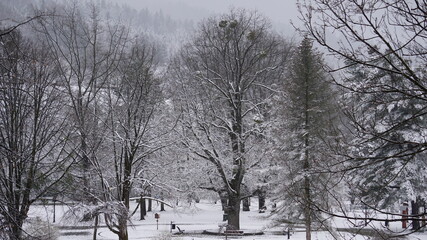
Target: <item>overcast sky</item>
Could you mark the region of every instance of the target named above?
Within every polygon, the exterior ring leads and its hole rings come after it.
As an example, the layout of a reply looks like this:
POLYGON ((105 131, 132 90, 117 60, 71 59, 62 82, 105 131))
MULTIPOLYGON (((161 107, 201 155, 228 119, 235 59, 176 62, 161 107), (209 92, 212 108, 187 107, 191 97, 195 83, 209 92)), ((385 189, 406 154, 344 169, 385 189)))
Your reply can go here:
POLYGON ((160 10, 174 18, 179 19, 191 19, 197 21, 213 14, 221 13, 225 13, 232 7, 251 9, 256 9, 271 20, 276 26, 281 25, 278 30, 283 30, 287 28, 291 29, 290 22, 292 18, 293 23, 298 23, 298 14, 296 4, 296 0, 114 0, 117 2, 122 3, 126 3, 131 6, 138 9, 147 8, 154 11, 160 10))

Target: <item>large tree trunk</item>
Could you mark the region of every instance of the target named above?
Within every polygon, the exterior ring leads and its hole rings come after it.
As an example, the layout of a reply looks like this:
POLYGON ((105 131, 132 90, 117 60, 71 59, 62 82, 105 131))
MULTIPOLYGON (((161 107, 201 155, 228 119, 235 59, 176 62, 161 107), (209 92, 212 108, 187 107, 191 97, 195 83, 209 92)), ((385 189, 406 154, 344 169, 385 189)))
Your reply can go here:
POLYGON ((411 201, 411 214, 413 218, 415 218, 412 222, 412 230, 419 230, 420 226, 420 223, 418 219, 419 209, 420 204, 417 197, 416 201, 411 201))
POLYGON ((128 238, 127 225, 125 230, 124 228, 123 231, 121 228, 119 235, 118 233, 119 239, 120 240, 126 240, 130 239, 128 238))
POLYGON ((227 209, 228 219, 228 223, 227 230, 239 230, 240 228, 240 195, 238 194, 230 194, 229 192, 228 205, 227 209))
POLYGON ((22 239, 22 226, 23 224, 18 222, 14 224, 12 224, 11 229, 12 230, 10 235, 12 240, 18 240, 22 239))
POLYGON ((19 204, 15 204, 17 205, 7 208, 10 210, 7 212, 12 213, 7 217, 9 222, 14 224, 11 224, 11 232, 8 234, 11 239, 12 240, 18 240, 22 239, 23 231, 22 229, 23 223, 27 215, 28 211, 24 210, 29 208, 22 206, 21 212, 19 209, 19 204))
POLYGON ((119 240, 128 240, 128 233, 127 229, 128 219, 129 214, 128 207, 124 206, 120 208, 120 211, 118 217, 118 234, 119 240))
POLYGON ((232 125, 232 132, 229 133, 233 155, 233 165, 232 178, 229 184, 229 189, 227 190, 228 196, 228 224, 227 229, 234 230, 240 230, 240 212, 241 190, 241 185, 245 169, 244 168, 245 159, 244 158, 245 148, 242 136, 243 129, 242 112, 242 94, 238 91, 234 94, 233 99, 234 105, 231 106, 233 110, 231 113, 232 118, 234 121, 232 125))
POLYGON ((131 182, 130 182, 132 167, 131 163, 132 163, 131 159, 130 159, 127 151, 125 152, 124 161, 124 175, 123 177, 124 179, 122 187, 121 200, 124 205, 118 217, 120 219, 118 220, 119 226, 119 240, 128 240, 128 236, 127 225, 129 210, 130 206, 129 202, 131 187, 131 182))

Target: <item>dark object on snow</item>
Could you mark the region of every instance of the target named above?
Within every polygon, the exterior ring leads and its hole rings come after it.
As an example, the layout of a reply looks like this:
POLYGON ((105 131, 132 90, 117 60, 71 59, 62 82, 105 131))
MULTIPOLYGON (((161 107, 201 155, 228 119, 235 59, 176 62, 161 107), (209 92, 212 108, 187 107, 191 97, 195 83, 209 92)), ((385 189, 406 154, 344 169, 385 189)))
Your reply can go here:
POLYGON ((287 228, 284 233, 284 235, 288 236, 287 237, 287 239, 290 239, 291 233, 291 228, 287 228))
POLYGON ((145 220, 145 218, 144 218, 146 215, 147 214, 146 205, 145 198, 144 200, 143 195, 141 195, 140 198, 139 202, 140 206, 140 220, 145 220))
POLYGON ((181 230, 177 225, 176 228, 177 228, 179 232, 176 234, 182 234, 186 231, 185 230, 181 230))

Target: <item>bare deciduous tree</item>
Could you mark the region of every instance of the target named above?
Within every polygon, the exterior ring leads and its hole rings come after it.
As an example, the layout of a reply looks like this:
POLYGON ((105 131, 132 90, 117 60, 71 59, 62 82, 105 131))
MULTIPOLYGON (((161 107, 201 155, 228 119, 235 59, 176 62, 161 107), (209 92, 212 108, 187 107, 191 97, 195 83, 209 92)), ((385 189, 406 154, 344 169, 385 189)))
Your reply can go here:
POLYGON ((113 157, 110 169, 106 169, 106 176, 114 168, 114 174, 109 183, 114 186, 115 191, 111 192, 108 201, 115 201, 123 205, 124 211, 117 217, 117 222, 107 221, 107 226, 123 240, 128 240, 127 223, 129 216, 129 203, 132 191, 135 185, 139 185, 148 179, 144 176, 149 156, 165 147, 168 143, 164 140, 169 130, 166 123, 167 119, 161 115, 164 104, 161 88, 161 78, 156 75, 158 60, 158 56, 155 48, 139 40, 132 46, 128 55, 123 60, 117 80, 112 82, 109 87, 108 108, 110 135, 112 149, 108 152, 113 157))
POLYGON ((1 57, 0 64, 0 213, 2 220, 1 232, 6 232, 8 238, 16 240, 24 238, 22 227, 30 207, 35 201, 48 194, 52 194, 54 185, 62 179, 69 168, 72 162, 64 150, 65 143, 68 138, 61 91, 56 87, 58 72, 57 66, 51 52, 42 44, 35 44, 24 39, 19 32, 15 31, 1 37, 0 53, 1 57))
MULTIPOLYGON (((100 150, 104 140, 105 124, 106 119, 102 119, 101 109, 102 97, 100 93, 104 91, 113 74, 117 69, 122 57, 129 31, 123 26, 105 21, 101 18, 99 7, 93 4, 88 5, 89 12, 85 12, 75 2, 55 15, 41 19, 36 27, 47 40, 59 66, 60 87, 62 86, 69 102, 69 116, 76 133, 72 138, 75 145, 70 145, 78 163, 81 167, 81 171, 75 171, 75 181, 81 182, 84 189, 83 195, 77 196, 89 201, 96 201, 97 195, 95 189, 103 184, 91 177, 99 175, 96 171, 92 171, 92 167, 98 167, 100 150)), ((72 186, 80 186, 75 184, 72 186)))
POLYGON ((240 229, 239 213, 242 196, 242 185, 246 172, 254 161, 261 161, 255 149, 256 135, 262 132, 269 123, 263 121, 262 109, 274 94, 274 87, 279 80, 283 68, 284 52, 284 41, 270 32, 269 23, 256 12, 247 12, 243 10, 232 10, 230 13, 209 19, 202 23, 193 41, 182 49, 171 70, 172 76, 180 83, 176 88, 180 93, 177 100, 182 108, 183 143, 188 147, 194 158, 208 161, 219 177, 221 184, 218 188, 225 190, 228 200, 227 208, 225 212, 228 216, 228 229, 240 229), (265 94, 255 94, 261 91, 265 94))

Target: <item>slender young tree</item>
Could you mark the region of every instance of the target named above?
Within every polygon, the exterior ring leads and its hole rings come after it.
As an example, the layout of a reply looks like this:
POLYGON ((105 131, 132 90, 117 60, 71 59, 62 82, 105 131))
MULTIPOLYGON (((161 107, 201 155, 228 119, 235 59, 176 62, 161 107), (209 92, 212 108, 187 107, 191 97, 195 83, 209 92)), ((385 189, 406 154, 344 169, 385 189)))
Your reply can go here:
MULTIPOLYGON (((120 240, 128 240, 127 224, 129 217, 130 199, 133 187, 144 183, 148 177, 143 175, 149 157, 166 146, 165 138, 170 130, 166 123, 166 119, 161 115, 164 104, 161 88, 161 78, 156 75, 158 56, 155 47, 151 47, 141 41, 136 41, 121 64, 118 78, 109 86, 108 109, 111 146, 112 165, 114 169, 114 177, 110 181, 110 185, 114 185, 116 190, 109 195, 108 201, 115 201, 123 205, 123 211, 117 217, 117 222, 111 221, 111 216, 107 216, 107 225, 111 231, 117 234, 120 240)), ((107 175, 110 170, 104 169, 107 175)))
POLYGON ((334 127, 336 114, 334 109, 336 105, 333 91, 326 72, 324 69, 325 65, 320 53, 313 48, 311 39, 305 37, 301 42, 300 46, 295 49, 287 77, 282 101, 282 122, 279 128, 282 135, 278 137, 282 143, 279 151, 280 157, 278 164, 282 167, 279 176, 283 176, 278 187, 279 194, 275 199, 281 201, 285 200, 278 210, 278 214, 284 214, 291 217, 290 221, 296 222, 302 214, 306 230, 306 240, 311 239, 312 223, 321 219, 314 210, 316 203, 323 206, 327 205, 329 179, 322 172, 333 162, 328 149, 328 142, 336 137, 334 127))
POLYGON ((71 193, 71 197, 83 199, 87 202, 96 202, 98 195, 97 190, 102 184, 97 177, 98 173, 93 168, 99 164, 100 149, 104 142, 105 125, 101 124, 105 120, 101 111, 102 94, 117 68, 122 57, 128 33, 127 29, 123 26, 111 23, 102 19, 99 6, 85 2, 88 11, 84 10, 76 1, 62 9, 57 14, 40 19, 36 28, 46 39, 59 67, 60 84, 66 93, 68 104, 70 120, 73 124, 75 134, 72 138, 74 144, 69 145, 81 171, 74 171, 74 180, 82 184, 73 184, 70 188, 84 194, 71 193), (83 191, 78 191, 77 187, 84 187, 83 191))

